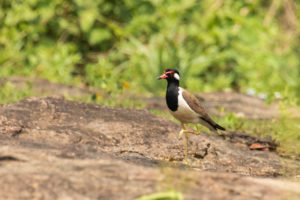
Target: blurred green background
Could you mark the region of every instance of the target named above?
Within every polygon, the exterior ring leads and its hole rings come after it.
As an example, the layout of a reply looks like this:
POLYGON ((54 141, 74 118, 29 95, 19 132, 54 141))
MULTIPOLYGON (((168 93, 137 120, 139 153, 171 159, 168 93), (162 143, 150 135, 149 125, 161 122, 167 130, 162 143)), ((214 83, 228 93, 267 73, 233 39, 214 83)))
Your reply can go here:
MULTIPOLYGON (((286 105, 299 105, 300 89, 300 64, 299 60, 300 48, 300 1, 291 0, 141 0, 0 0, 0 104, 14 102, 26 97, 35 95, 33 88, 42 82, 29 81, 45 79, 57 83, 78 86, 89 90, 88 97, 77 98, 65 96, 70 99, 116 106, 141 108, 145 106, 142 98, 134 98, 134 95, 146 96, 164 96, 167 82, 155 80, 165 69, 170 67, 180 69, 182 86, 194 93, 216 91, 232 91, 250 94, 265 98, 269 102, 275 98, 280 98, 281 115, 276 119, 268 120, 253 120, 241 119, 230 113, 216 120, 229 130, 251 133, 257 136, 270 136, 280 143, 279 154, 300 158, 300 118, 290 114, 286 105), (8 77, 24 77, 29 78, 22 87, 14 82, 1 81, 8 77)), ((161 110, 152 110, 153 113, 166 116, 161 110)), ((59 85, 56 89, 48 89, 52 91, 64 86, 59 85)))
POLYGON ((162 73, 165 68, 171 67, 179 69, 183 77, 182 84, 193 92, 224 91, 250 92, 256 95, 261 94, 270 98, 277 96, 292 98, 300 97, 299 28, 300 2, 291 0, 243 0, 239 1, 229 0, 137 0, 50 0, 1 0, 0 8, 0 76, 25 76, 45 78, 51 81, 69 84, 89 86, 113 93, 119 93, 125 90, 135 93, 152 94, 158 95, 164 92, 165 88, 155 78, 162 73))

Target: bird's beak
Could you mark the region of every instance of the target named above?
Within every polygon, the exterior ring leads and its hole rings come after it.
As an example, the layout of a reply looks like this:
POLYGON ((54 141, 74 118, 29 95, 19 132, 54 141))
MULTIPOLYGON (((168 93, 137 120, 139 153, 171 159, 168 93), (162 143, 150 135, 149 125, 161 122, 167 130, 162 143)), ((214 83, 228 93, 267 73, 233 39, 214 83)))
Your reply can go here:
POLYGON ((165 74, 161 75, 159 78, 158 76, 158 80, 162 79, 166 79, 168 76, 165 74))

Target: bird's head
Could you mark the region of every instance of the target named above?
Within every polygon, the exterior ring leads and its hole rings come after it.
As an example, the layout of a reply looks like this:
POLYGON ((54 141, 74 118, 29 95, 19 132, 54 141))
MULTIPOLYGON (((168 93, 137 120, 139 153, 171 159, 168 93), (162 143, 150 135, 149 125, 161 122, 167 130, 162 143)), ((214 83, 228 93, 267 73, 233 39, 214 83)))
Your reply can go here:
POLYGON ((166 69, 164 73, 164 74, 161 75, 158 79, 158 80, 162 79, 166 79, 168 81, 178 81, 179 83, 180 77, 179 72, 175 69, 166 69))

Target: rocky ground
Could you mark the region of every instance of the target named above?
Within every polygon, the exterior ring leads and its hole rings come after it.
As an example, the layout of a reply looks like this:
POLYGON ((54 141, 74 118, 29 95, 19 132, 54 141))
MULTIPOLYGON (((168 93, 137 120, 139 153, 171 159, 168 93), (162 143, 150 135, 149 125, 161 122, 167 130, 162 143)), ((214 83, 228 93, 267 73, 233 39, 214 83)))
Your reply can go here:
POLYGON ((298 162, 281 158, 275 152, 250 150, 247 142, 229 142, 243 140, 224 140, 226 134, 232 138, 241 138, 241 133, 223 133, 222 137, 205 133, 190 136, 189 165, 183 164, 184 152, 184 141, 178 139, 179 125, 166 118, 154 115, 146 110, 124 109, 70 101, 55 97, 32 97, 13 104, 0 105, 0 196, 4 199, 95 199, 112 200, 116 199, 132 200, 147 194, 173 189, 183 194, 185 200, 204 199, 300 199, 300 185, 298 176, 300 172, 298 162))

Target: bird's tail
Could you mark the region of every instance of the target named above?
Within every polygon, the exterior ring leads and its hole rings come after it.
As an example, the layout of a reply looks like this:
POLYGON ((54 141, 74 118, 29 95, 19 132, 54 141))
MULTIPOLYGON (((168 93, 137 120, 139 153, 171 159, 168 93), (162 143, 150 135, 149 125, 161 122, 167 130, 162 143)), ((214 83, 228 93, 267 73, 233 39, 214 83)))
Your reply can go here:
POLYGON ((211 131, 216 132, 217 132, 218 129, 223 131, 227 130, 221 126, 213 121, 213 120, 209 118, 210 119, 203 118, 205 117, 200 117, 201 121, 200 119, 200 123, 210 129, 211 131))
POLYGON ((226 129, 218 124, 216 123, 214 126, 215 129, 219 129, 225 131, 226 129))

